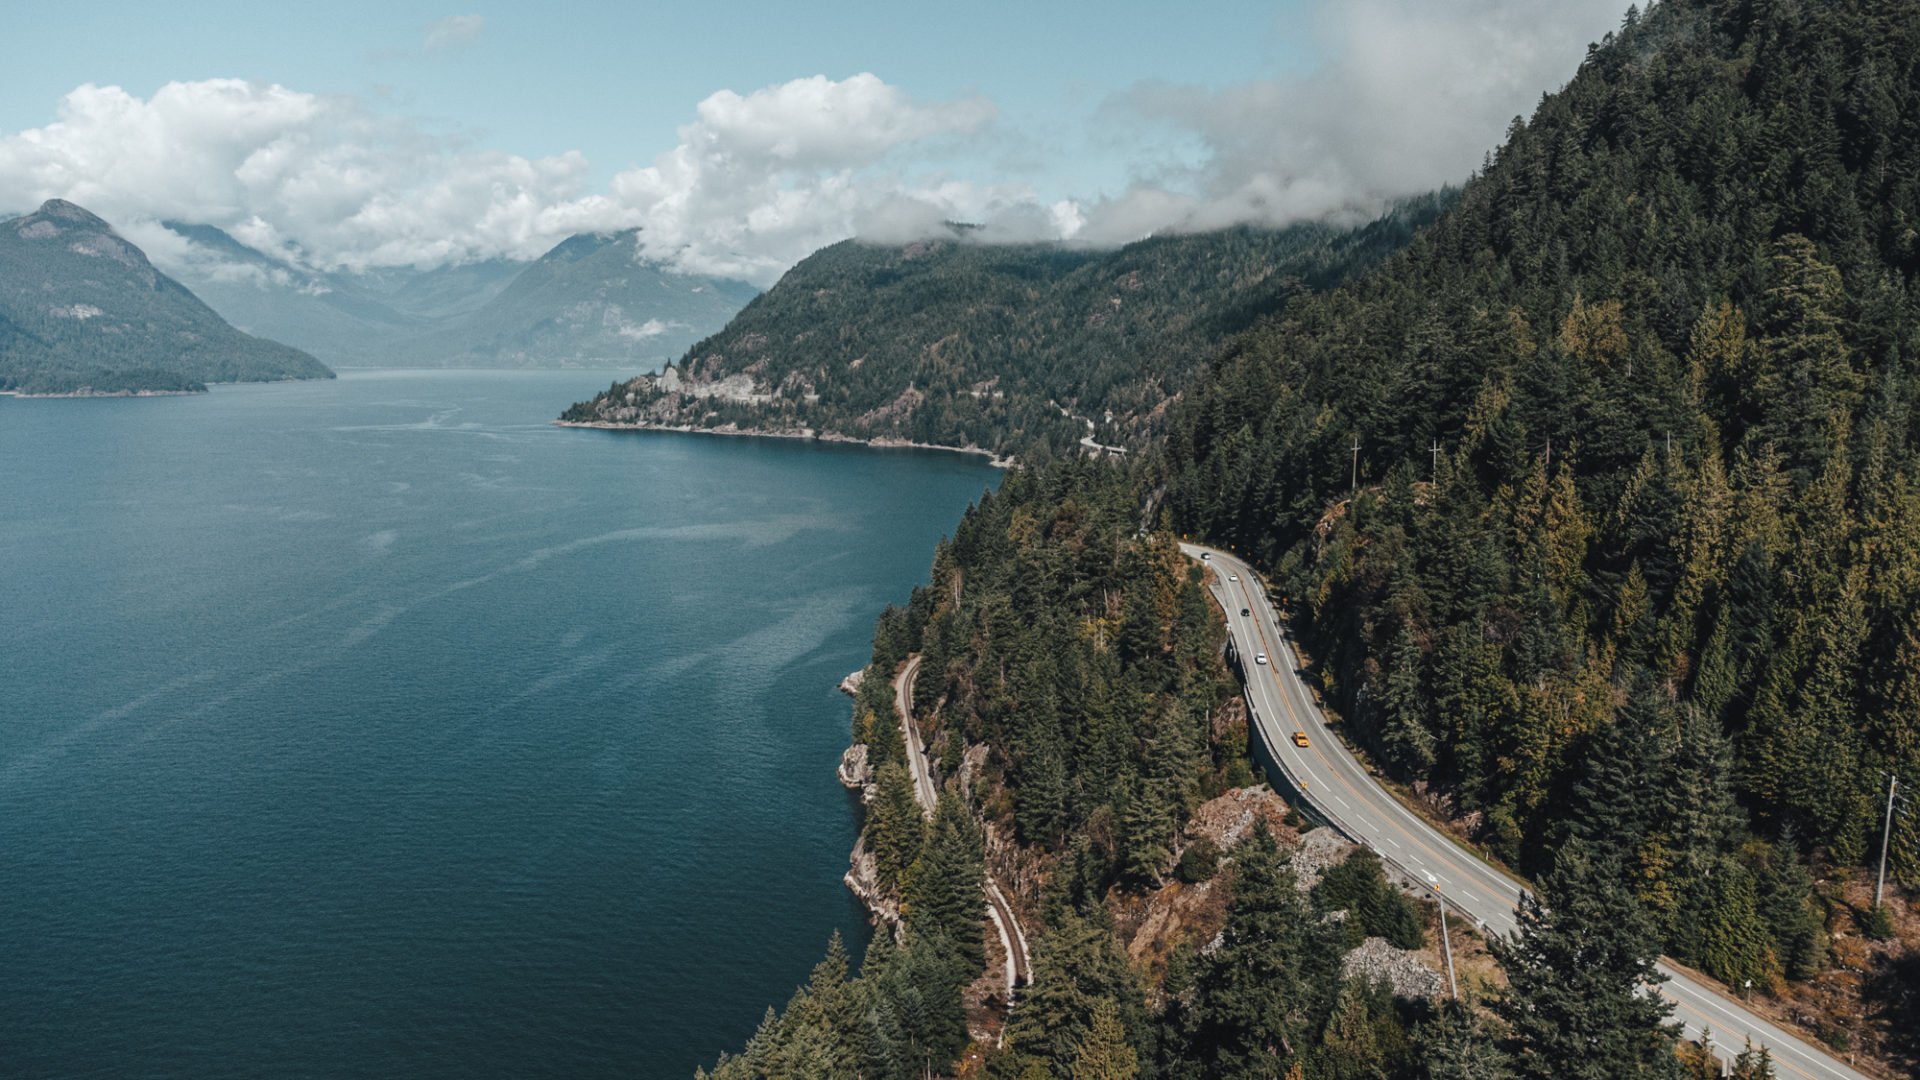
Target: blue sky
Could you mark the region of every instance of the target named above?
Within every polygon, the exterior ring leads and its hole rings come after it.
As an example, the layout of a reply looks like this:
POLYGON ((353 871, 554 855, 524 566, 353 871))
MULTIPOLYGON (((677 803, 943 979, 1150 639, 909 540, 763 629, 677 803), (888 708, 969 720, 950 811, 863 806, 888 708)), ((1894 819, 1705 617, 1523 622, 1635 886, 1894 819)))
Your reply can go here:
POLYGON ((9 64, 0 67, 0 210, 21 210, 49 195, 77 196, 131 231, 150 218, 187 215, 334 266, 528 255, 577 226, 644 227, 664 258, 765 281, 816 245, 855 232, 904 233, 952 215, 1001 222, 1009 239, 1053 235, 1107 244, 1162 229, 1364 212, 1382 200, 1464 178, 1515 115, 1571 75, 1587 43, 1619 23, 1613 0, 1292 0, 1288 3, 733 3, 725 5, 580 2, 489 9, 403 0, 288 7, 190 2, 90 4, 84 17, 43 4, 9 16, 9 64), (73 95, 86 85, 125 93, 73 95))

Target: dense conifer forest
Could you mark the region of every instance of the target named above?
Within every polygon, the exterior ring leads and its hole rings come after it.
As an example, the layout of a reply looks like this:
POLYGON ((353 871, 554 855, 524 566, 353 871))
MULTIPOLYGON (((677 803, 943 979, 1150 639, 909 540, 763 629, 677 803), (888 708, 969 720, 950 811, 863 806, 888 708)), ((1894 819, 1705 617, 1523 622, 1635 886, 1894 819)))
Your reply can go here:
POLYGON ((984 243, 962 228, 950 238, 891 247, 845 240, 802 261, 716 335, 691 348, 677 366, 685 386, 743 380, 738 394, 705 396, 643 383, 621 383, 568 411, 566 420, 784 430, 803 427, 847 437, 982 447, 1038 464, 1073 450, 1089 434, 1101 443, 1139 442, 1163 426, 1166 405, 1202 371, 1217 343, 1300 294, 1337 285, 1399 249, 1453 197, 1448 193, 1409 200, 1358 230, 1308 223, 1278 231, 1246 228, 1148 239, 1115 251, 984 243))
MULTIPOLYGON (((1073 459, 1011 473, 936 552, 930 584, 879 619, 872 672, 921 654, 915 708, 949 763, 984 745, 985 770, 967 794, 948 786, 939 841, 909 812, 884 678, 863 689, 854 732, 885 765, 867 827, 909 898, 934 857, 973 868, 975 827, 1010 834, 1042 867, 1034 983, 1011 1014, 1005 1043, 967 1066, 986 1077, 1625 1077, 1717 1075, 1712 1063, 1680 1046, 1658 1000, 1635 993, 1661 953, 1767 997, 1834 965, 1838 926, 1857 939, 1887 932, 1885 914, 1850 905, 1842 888, 1877 852, 1886 772, 1920 780, 1920 6, 1913 0, 1665 0, 1595 47, 1568 87, 1543 99, 1434 225, 1365 279, 1291 301, 1233 338, 1126 466, 1073 459), (1220 862, 1224 925, 1153 977, 1128 963, 1114 932, 1115 904, 1181 874, 1180 828, 1202 799, 1251 781, 1218 619, 1173 540, 1182 533, 1237 548, 1269 573, 1347 737, 1382 771, 1536 886, 1515 937, 1491 946, 1504 981, 1463 1003, 1410 1002, 1342 973, 1343 909, 1381 935, 1419 930, 1420 919, 1391 909, 1363 858, 1302 892, 1286 847, 1262 829, 1220 862)), ((874 974, 811 985, 716 1077, 912 1075, 885 1018, 931 1006, 888 973, 934 941, 962 983, 977 971, 966 929, 980 905, 947 897, 868 962, 874 974), (858 998, 836 1025, 807 1003, 837 994, 858 998)), ((1812 1030, 1837 1048, 1861 1039, 1896 1071, 1920 1064, 1920 975, 1910 949, 1901 963, 1865 974, 1861 1028, 1812 1030)), ((1920 886, 1920 851, 1910 819, 1895 829, 1891 876, 1920 886)), ((1770 1075, 1765 1058, 1747 1055, 1734 1075, 1770 1075)))

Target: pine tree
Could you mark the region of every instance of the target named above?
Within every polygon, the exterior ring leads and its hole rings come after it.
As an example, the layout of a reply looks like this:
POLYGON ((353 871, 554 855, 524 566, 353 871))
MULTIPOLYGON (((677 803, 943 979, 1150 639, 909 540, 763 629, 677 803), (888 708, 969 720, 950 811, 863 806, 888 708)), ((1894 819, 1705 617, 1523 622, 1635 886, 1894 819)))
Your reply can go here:
POLYGON ((1088 1033, 1077 1049, 1070 1074, 1071 1080, 1134 1080, 1139 1074, 1138 1056, 1120 1020, 1118 1010, 1111 1001, 1102 1001, 1095 1007, 1088 1033))
POLYGON ((881 885, 885 888, 895 888, 920 852, 924 840, 925 823, 906 764, 891 760, 879 769, 876 779, 878 792, 869 810, 868 845, 874 855, 881 885))
POLYGON ((1415 1042, 1424 1080, 1509 1080, 1514 1075, 1508 1057, 1486 1025, 1471 1006, 1456 1000, 1441 1003, 1434 1016, 1416 1028, 1415 1042))
POLYGON ((985 912, 984 838, 955 787, 943 789, 920 854, 903 879, 903 909, 909 930, 915 933, 941 933, 954 943, 955 957, 969 981, 985 969, 986 961, 983 931, 985 912))
POLYGON ((1774 952, 1786 977, 1795 981, 1812 977, 1825 962, 1826 946, 1825 934, 1811 907, 1812 878, 1801 858, 1795 832, 1790 825, 1785 828, 1761 870, 1759 884, 1759 914, 1772 933, 1774 952))
POLYGON ((1344 938, 1337 927, 1318 918, 1294 885, 1293 873, 1265 828, 1257 825, 1255 834, 1235 849, 1233 893, 1219 947, 1205 961, 1195 987, 1189 1039, 1208 1074, 1223 1078, 1270 1077, 1303 1059, 1338 993, 1344 938))
POLYGON ((1042 1059, 1058 1075, 1069 1075, 1078 1052, 1092 1030, 1095 1013, 1103 1004, 1111 1007, 1128 1033, 1129 1042, 1137 1044, 1147 1025, 1139 986, 1118 946, 1109 917, 1098 909, 1084 916, 1067 907, 1048 916, 1048 933, 1037 942, 1033 958, 1034 984, 1022 993, 1019 1007, 1012 1012, 1006 1031, 1006 1043, 1015 1050, 1042 1059))
POLYGON ((1671 1005, 1649 990, 1663 980, 1654 965, 1659 949, 1643 911, 1625 884, 1620 859, 1604 850, 1596 860, 1583 842, 1574 839, 1558 852, 1553 870, 1542 879, 1541 895, 1523 895, 1517 934, 1490 947, 1506 973, 1509 985, 1495 1008, 1510 1030, 1505 1044, 1517 1076, 1561 1080, 1622 1080, 1672 1076, 1678 1067, 1673 1048, 1678 1029, 1666 1022, 1671 1005))

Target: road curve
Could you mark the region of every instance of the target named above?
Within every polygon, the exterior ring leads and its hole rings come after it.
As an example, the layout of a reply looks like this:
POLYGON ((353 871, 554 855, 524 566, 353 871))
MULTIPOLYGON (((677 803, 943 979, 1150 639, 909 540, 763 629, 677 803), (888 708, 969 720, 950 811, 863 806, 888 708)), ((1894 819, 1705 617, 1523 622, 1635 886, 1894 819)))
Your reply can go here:
MULTIPOLYGON (((913 689, 921 656, 916 653, 911 656, 893 680, 896 711, 901 724, 916 795, 924 816, 931 818, 938 799, 938 790, 932 779, 930 762, 912 714, 913 689)), ((1009 957, 1007 999, 1010 1008, 1018 986, 1032 985, 1030 953, 1026 938, 1009 903, 990 874, 986 877, 985 888, 989 916, 994 923, 1009 957)))
POLYGON ((921 658, 920 654, 913 654, 894 679, 895 703, 901 723, 916 795, 925 816, 930 818, 937 802, 938 792, 932 779, 929 760, 912 715, 912 699, 914 684, 921 658))
MULTIPOLYGON (((1425 883, 1450 907, 1491 934, 1511 934, 1517 926, 1515 914, 1523 886, 1426 823, 1375 782, 1334 735, 1296 668, 1295 658, 1259 578, 1240 559, 1219 550, 1183 542, 1181 550, 1215 570, 1210 589, 1223 610, 1245 678, 1245 690, 1255 729, 1285 777, 1319 814, 1355 842, 1370 847, 1411 881, 1425 883), (1307 747, 1295 745, 1295 732, 1306 734, 1307 747), (1270 662, 1262 666, 1253 660, 1264 653, 1270 662)), ((1770 1049, 1779 1080, 1868 1080, 1866 1075, 1749 1011, 1727 993, 1663 962, 1659 968, 1669 979, 1659 990, 1676 1005, 1675 1015, 1691 1039, 1711 1031, 1711 1042, 1729 1059, 1747 1044, 1770 1049)))

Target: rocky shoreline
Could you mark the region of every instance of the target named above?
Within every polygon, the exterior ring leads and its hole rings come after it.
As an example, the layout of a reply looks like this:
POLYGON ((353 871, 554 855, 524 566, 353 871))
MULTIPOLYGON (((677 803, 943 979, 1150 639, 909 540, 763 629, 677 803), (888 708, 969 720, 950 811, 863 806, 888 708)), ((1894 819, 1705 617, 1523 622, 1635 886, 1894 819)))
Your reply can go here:
POLYGON ((642 422, 582 421, 554 420, 555 426, 616 431, 647 431, 732 436, 790 439, 864 446, 877 449, 914 449, 942 451, 987 457, 991 466, 1004 469, 1015 465, 1015 459, 1001 456, 989 450, 975 446, 957 447, 925 443, 883 436, 865 439, 803 427, 782 429, 742 428, 732 423, 714 427, 642 422))

